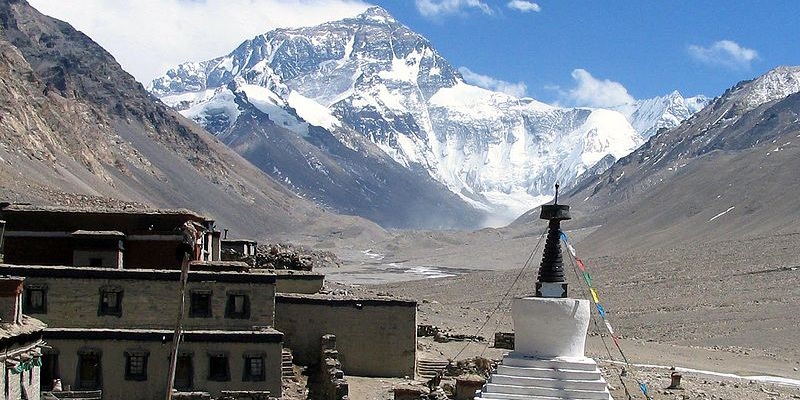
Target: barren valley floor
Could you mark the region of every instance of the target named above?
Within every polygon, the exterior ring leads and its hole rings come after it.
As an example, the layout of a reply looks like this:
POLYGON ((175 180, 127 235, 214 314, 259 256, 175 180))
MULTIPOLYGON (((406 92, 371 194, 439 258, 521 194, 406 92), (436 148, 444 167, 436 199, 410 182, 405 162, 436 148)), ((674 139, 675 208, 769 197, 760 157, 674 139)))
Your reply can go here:
MULTIPOLYGON (((681 248, 648 250, 612 255, 588 256, 585 260, 611 323, 623 339, 623 348, 631 361, 637 364, 680 367, 743 376, 776 376, 800 381, 800 317, 797 312, 800 301, 800 234, 783 234, 767 237, 689 245, 681 248)), ((420 259, 400 259, 388 250, 379 263, 394 263, 395 267, 439 264, 462 269, 451 271, 456 276, 428 279, 403 280, 392 274, 379 276, 372 281, 387 283, 351 285, 330 284, 355 293, 379 294, 412 298, 419 301, 419 323, 436 325, 453 333, 493 337, 495 331, 511 331, 510 304, 512 298, 532 293, 541 252, 540 247, 522 272, 520 267, 536 244, 536 236, 506 240, 485 241, 492 233, 478 232, 459 236, 447 245, 438 240, 436 251, 419 251, 420 259), (521 251, 518 247, 527 240, 529 244, 521 251)), ((684 373, 687 390, 668 394, 660 389, 668 385, 669 370, 639 367, 658 398, 800 398, 800 388, 689 372, 684 373)), ((465 342, 437 343, 424 337, 420 342, 420 357, 447 360, 463 348, 465 342)), ((612 375, 616 367, 607 362, 609 357, 597 334, 599 328, 591 325, 587 353, 601 362, 612 375)), ((470 344, 459 358, 481 355, 499 360, 503 351, 489 347, 488 342, 470 344)), ((586 298, 585 288, 568 265, 571 296, 586 298)), ((359 385, 364 384, 367 391, 392 384, 360 379, 355 381, 354 395, 373 397, 362 393, 359 385)), ((615 376, 608 376, 609 382, 616 387, 620 379, 615 376)), ((349 275, 330 271, 332 280, 349 275)), ((612 352, 613 360, 621 360, 619 353, 612 352)), ((405 248, 402 258, 414 252, 405 248)), ((575 244, 580 257, 581 242, 575 244)), ((414 240, 404 239, 407 245, 414 240)))

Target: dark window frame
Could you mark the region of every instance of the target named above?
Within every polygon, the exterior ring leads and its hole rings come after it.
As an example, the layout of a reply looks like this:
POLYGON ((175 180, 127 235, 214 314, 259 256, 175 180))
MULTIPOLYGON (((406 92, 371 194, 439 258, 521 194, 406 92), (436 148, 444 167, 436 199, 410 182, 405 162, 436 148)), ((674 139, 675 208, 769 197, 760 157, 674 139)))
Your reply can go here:
POLYGON ((100 289, 100 294, 98 310, 98 316, 111 316, 122 317, 122 304, 123 292, 122 288, 114 286, 116 287, 104 287, 100 289), (114 294, 115 300, 115 304, 111 305, 107 299, 109 294, 114 294))
POLYGON ((266 358, 263 353, 260 354, 243 354, 244 364, 242 381, 248 382, 261 382, 266 380, 266 358), (253 364, 250 362, 257 360, 260 362, 260 373, 253 372, 253 364))
POLYGON ((187 391, 192 391, 194 382, 194 354, 189 352, 179 353, 176 368, 176 372, 174 384, 176 390, 177 389, 187 391), (185 364, 187 369, 188 381, 185 385, 179 384, 179 377, 179 373, 181 366, 185 364))
POLYGON ((210 318, 213 316, 212 309, 212 292, 209 290, 194 290, 190 292, 190 307, 189 314, 190 318, 210 318), (200 307, 196 298, 200 297, 205 297, 207 298, 205 307, 200 307))
POLYGON ((76 383, 75 387, 82 390, 97 390, 102 388, 102 353, 98 350, 78 350, 78 358, 76 379, 76 383), (84 384, 84 380, 82 375, 83 367, 84 367, 83 363, 87 362, 89 357, 95 358, 97 363, 93 366, 95 377, 94 384, 90 385, 84 384))
POLYGON ((53 349, 47 349, 47 351, 43 351, 42 358, 42 364, 39 375, 41 391, 50 391, 53 387, 53 380, 58 378, 60 376, 59 363, 59 353, 53 349), (46 380, 45 378, 51 378, 46 380))
POLYGON ((225 318, 234 319, 250 319, 250 298, 249 293, 243 292, 228 292, 227 295, 225 318), (237 297, 242 297, 243 311, 236 311, 235 298, 237 297))
POLYGON ((209 365, 208 372, 208 381, 226 382, 231 380, 230 373, 230 362, 228 354, 224 353, 209 353, 208 356, 209 365))
POLYGON ((147 381, 147 376, 149 352, 140 350, 130 350, 125 352, 125 380, 132 381, 147 381), (133 368, 133 360, 141 357, 141 372, 134 372, 133 368))
POLYGON ((23 314, 47 314, 47 297, 48 287, 45 285, 36 285, 33 284, 29 285, 25 285, 23 291, 23 314), (32 292, 41 292, 41 306, 35 306, 31 303, 32 299, 32 292))

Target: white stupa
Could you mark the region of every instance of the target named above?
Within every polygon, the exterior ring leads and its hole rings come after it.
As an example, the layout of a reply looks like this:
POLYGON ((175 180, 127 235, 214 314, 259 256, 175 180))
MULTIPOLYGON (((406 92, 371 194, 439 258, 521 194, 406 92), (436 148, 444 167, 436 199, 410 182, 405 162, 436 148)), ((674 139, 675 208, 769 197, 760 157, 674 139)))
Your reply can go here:
POLYGON ((560 221, 570 219, 568 205, 542 205, 541 218, 549 220, 549 230, 536 287, 536 296, 515 299, 512 310, 515 338, 515 350, 504 356, 501 364, 480 391, 475 394, 475 399, 596 399, 613 400, 607 386, 594 360, 584 356, 586 335, 590 318, 590 305, 588 300, 567 298, 567 284, 564 278, 563 265, 560 244, 560 221))

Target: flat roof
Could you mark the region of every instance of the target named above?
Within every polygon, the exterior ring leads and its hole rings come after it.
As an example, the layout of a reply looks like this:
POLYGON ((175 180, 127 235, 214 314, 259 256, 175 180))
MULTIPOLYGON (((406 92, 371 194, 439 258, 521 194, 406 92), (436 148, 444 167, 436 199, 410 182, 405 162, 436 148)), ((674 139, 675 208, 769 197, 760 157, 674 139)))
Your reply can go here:
POLYGON ((370 306, 394 306, 417 307, 417 302, 411 299, 384 297, 367 297, 341 296, 325 294, 304 294, 283 293, 275 295, 275 303, 294 304, 308 304, 338 306, 355 307, 367 305, 370 306))
MULTIPOLYGON (((15 275, 27 277, 62 279, 96 279, 129 280, 174 281, 179 281, 181 270, 147 269, 128 269, 58 266, 20 265, 0 264, 0 275, 15 275)), ((212 281, 230 283, 241 283, 274 284, 276 280, 276 274, 265 272, 254 273, 225 271, 189 271, 188 282, 212 281)))
MULTIPOLYGON (((121 340, 144 341, 155 341, 162 342, 165 338, 168 342, 172 341, 174 331, 161 329, 120 329, 98 328, 47 328, 44 333, 47 340, 121 340)), ((182 341, 189 342, 228 342, 251 343, 278 343, 283 341, 283 333, 272 328, 266 328, 257 330, 184 330, 182 341)))
POLYGON ((170 209, 164 209, 137 207, 124 207, 120 208, 98 207, 81 207, 59 206, 50 206, 21 203, 12 203, 0 208, 0 211, 23 212, 69 213, 88 214, 128 214, 151 215, 177 215, 188 216, 204 220, 212 220, 207 217, 186 208, 170 209))

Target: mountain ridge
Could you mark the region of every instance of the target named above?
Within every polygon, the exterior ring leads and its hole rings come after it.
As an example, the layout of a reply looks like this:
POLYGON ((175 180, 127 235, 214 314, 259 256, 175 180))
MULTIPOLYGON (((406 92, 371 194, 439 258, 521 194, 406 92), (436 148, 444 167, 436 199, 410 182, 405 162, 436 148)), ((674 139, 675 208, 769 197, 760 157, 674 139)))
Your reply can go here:
POLYGON ((0 2, 0 85, 4 90, 0 91, 0 184, 7 199, 53 204, 72 197, 108 198, 155 207, 185 207, 215 217, 220 224, 232 227, 240 234, 260 238, 273 234, 305 238, 308 233, 324 235, 350 227, 355 231, 378 235, 381 229, 363 220, 336 216, 295 195, 254 167, 207 132, 156 100, 101 47, 66 23, 43 15, 23 1, 0 2))
MULTIPOLYGON (((334 118, 370 140, 398 163, 412 170, 425 172, 474 207, 490 214, 516 215, 550 197, 554 181, 570 182, 609 153, 619 159, 643 142, 638 132, 617 116, 601 110, 591 120, 592 108, 561 109, 529 99, 520 99, 468 85, 458 71, 444 59, 427 39, 404 26, 383 9, 373 7, 358 16, 311 27, 277 29, 245 41, 229 54, 206 61, 181 64, 155 80, 149 86, 152 92, 188 116, 187 108, 203 104, 208 92, 232 81, 265 87, 283 99, 296 93, 328 109, 334 118), (468 108, 458 95, 471 96, 480 100, 468 108), (453 91, 470 86, 454 96, 439 95, 444 90, 453 91), (618 138, 616 146, 598 138, 618 138), (573 163, 565 167, 558 159, 569 159, 573 163), (586 157, 573 154, 576 150, 587 152, 586 157), (536 163, 539 158, 549 159, 546 163, 536 163)), ((202 125, 206 119, 191 117, 202 125)))

